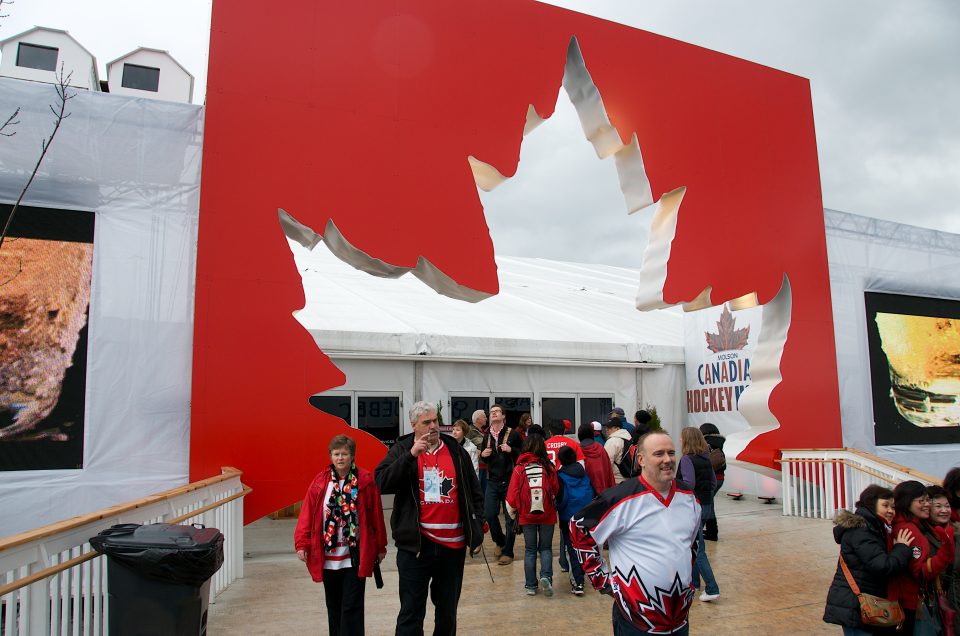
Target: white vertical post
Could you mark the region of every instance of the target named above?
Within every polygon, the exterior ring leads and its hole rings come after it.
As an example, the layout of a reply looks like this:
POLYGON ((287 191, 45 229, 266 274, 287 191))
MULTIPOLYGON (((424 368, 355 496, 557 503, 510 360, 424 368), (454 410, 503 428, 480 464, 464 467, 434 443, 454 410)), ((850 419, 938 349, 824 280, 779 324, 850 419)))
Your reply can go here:
MULTIPOLYGON (((50 605, 49 582, 46 578, 30 585, 22 590, 21 599, 21 610, 27 620, 23 630, 24 634, 46 634, 51 631, 50 618, 50 605), (22 604, 26 597, 26 609, 22 604)), ((41 559, 32 563, 28 568, 28 573, 33 574, 45 568, 45 564, 41 559)))

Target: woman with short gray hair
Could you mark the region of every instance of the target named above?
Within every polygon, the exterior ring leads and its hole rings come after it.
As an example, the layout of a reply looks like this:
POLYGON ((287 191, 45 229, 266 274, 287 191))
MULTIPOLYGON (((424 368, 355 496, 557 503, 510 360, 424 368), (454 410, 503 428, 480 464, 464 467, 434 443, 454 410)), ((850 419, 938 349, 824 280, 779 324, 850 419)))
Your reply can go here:
POLYGON ((298 558, 305 563, 314 581, 323 583, 328 617, 328 629, 331 636, 361 636, 364 632, 364 604, 365 580, 373 574, 375 566, 385 557, 387 540, 380 494, 372 473, 355 465, 356 441, 347 435, 336 435, 329 444, 330 464, 315 477, 305 496, 294 534, 295 546, 298 558))

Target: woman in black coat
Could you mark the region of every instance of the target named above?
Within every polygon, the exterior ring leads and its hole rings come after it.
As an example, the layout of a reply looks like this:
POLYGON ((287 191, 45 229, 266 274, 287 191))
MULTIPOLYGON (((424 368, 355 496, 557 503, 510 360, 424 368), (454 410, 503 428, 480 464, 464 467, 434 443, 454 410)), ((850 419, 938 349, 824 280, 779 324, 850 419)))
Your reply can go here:
MULTIPOLYGON (((912 533, 903 529, 894 539, 891 526, 895 514, 893 492, 881 486, 871 485, 862 492, 853 514, 841 509, 836 516, 833 529, 835 540, 841 546, 840 553, 861 592, 888 599, 887 582, 893 575, 907 568, 911 555, 912 533)), ((823 621, 841 625, 845 634, 883 634, 896 632, 866 625, 861 622, 859 604, 838 562, 836 574, 828 592, 823 621)))

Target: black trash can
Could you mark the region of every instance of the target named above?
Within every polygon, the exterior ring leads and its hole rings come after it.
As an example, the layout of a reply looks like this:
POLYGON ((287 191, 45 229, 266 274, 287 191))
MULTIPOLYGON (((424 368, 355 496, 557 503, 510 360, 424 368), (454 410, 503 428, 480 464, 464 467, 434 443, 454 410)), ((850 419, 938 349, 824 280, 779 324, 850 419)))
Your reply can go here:
POLYGON ((129 524, 114 525, 89 540, 93 548, 108 557, 108 622, 110 636, 194 636, 206 634, 210 579, 223 563, 223 535, 219 530, 198 525, 180 526, 160 523, 147 525, 129 524))

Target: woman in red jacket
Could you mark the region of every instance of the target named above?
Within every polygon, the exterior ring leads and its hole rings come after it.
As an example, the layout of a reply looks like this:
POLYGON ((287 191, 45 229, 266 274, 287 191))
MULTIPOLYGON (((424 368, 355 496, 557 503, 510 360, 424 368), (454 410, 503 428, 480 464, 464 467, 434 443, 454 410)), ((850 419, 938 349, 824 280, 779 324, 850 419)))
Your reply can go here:
POLYGON ((541 435, 529 434, 524 441, 521 454, 513 471, 506 498, 509 513, 516 518, 523 531, 525 546, 524 568, 525 574, 525 587, 528 595, 533 596, 537 592, 536 559, 540 556, 540 586, 548 597, 553 595, 552 580, 552 550, 553 534, 558 520, 555 501, 559 489, 557 473, 553 463, 547 456, 544 439, 541 435))
POLYGON ((902 529, 910 530, 914 538, 908 572, 898 575, 891 586, 897 590, 898 599, 906 616, 901 634, 913 634, 914 622, 921 599, 928 599, 927 605, 936 611, 937 603, 934 581, 954 559, 954 533, 952 527, 932 526, 930 522, 931 510, 930 499, 923 484, 913 480, 900 483, 894 490, 895 507, 897 512, 893 530, 894 537, 902 529), (935 554, 931 549, 931 537, 941 545, 935 554))
POLYGON ((328 617, 328 629, 331 636, 351 636, 364 634, 364 602, 365 580, 373 574, 374 568, 386 555, 386 532, 380 495, 372 473, 355 465, 356 442, 348 436, 338 434, 330 442, 329 449, 331 464, 315 477, 305 496, 294 535, 294 540, 298 558, 305 562, 314 581, 323 583, 328 617))

